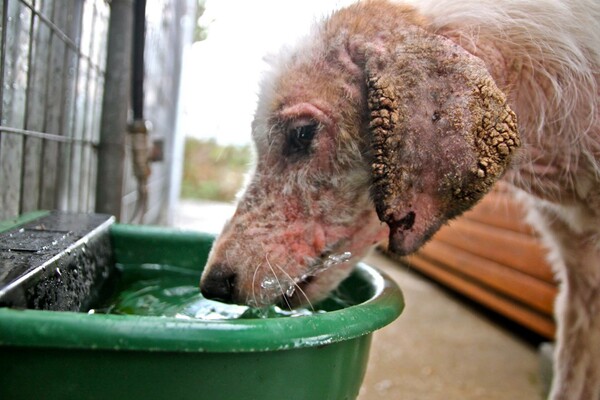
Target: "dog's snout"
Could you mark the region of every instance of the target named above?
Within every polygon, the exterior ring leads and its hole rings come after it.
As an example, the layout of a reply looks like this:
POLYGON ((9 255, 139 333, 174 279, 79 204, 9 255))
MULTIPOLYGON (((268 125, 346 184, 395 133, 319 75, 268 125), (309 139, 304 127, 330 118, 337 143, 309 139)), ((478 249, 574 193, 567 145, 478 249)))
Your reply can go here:
POLYGON ((233 303, 235 280, 236 276, 234 271, 230 267, 220 264, 212 265, 210 269, 204 274, 200 283, 200 289, 202 294, 205 298, 229 303, 233 303))

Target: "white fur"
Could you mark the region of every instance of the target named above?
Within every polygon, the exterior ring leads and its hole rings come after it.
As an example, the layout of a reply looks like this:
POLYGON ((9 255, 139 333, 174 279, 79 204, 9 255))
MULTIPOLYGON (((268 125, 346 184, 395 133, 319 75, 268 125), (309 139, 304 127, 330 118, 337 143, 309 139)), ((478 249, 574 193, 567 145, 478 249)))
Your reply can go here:
POLYGON ((586 134, 598 126, 598 105, 599 97, 598 79, 600 60, 600 3, 596 0, 578 0, 574 1, 556 0, 418 0, 417 8, 432 21, 432 26, 439 30, 453 29, 470 38, 475 42, 488 41, 500 46, 506 46, 524 65, 528 65, 534 74, 524 74, 520 80, 530 80, 531 90, 519 94, 522 102, 535 105, 536 112, 526 116, 520 123, 522 131, 526 131, 532 141, 545 142, 551 128, 552 141, 560 137, 562 143, 569 144, 574 148, 568 154, 567 166, 576 165, 581 157, 593 164, 595 173, 600 173, 600 160, 598 156, 600 145, 596 136, 586 134), (549 92, 538 87, 545 79, 550 86, 549 92))
POLYGON ((418 0, 416 5, 431 21, 432 27, 439 32, 458 36, 475 49, 482 43, 492 43, 501 49, 505 59, 520 60, 524 68, 507 92, 517 115, 525 147, 520 168, 510 175, 514 183, 525 191, 521 193, 530 209, 529 222, 538 229, 549 250, 549 258, 561 287, 556 306, 558 327, 552 399, 600 399, 600 209, 600 127, 598 82, 600 74, 600 2, 593 0, 460 0, 418 0))

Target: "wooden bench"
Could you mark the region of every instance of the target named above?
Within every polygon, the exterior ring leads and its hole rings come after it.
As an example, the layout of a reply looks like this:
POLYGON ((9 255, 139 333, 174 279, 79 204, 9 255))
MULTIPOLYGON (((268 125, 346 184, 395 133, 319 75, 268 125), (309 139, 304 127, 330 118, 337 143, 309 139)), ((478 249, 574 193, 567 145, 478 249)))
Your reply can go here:
POLYGON ((524 210, 512 197, 506 186, 500 184, 473 209, 443 228, 418 253, 402 259, 418 271, 535 332, 549 339, 554 339, 555 327, 553 316, 553 305, 557 289, 551 269, 545 259, 545 252, 536 236, 524 221, 524 210))

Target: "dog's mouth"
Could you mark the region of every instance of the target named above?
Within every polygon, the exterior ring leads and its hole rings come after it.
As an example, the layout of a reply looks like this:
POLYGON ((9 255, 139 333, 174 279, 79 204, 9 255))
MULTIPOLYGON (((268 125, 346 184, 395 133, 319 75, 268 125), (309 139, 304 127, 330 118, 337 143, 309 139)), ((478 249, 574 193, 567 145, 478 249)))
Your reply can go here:
MULTIPOLYGON (((299 278, 293 281, 280 296, 277 305, 284 308, 291 309, 300 305, 311 303, 311 299, 309 287, 314 284, 323 273, 333 267, 344 263, 350 260, 353 255, 349 252, 335 252, 328 250, 322 253, 320 257, 311 263, 306 273, 299 278)), ((332 248, 339 248, 343 246, 337 245, 332 248)))
POLYGON ((302 277, 300 281, 297 282, 292 286, 284 293, 280 297, 279 301, 277 303, 278 306, 283 308, 290 309, 290 310, 302 304, 310 301, 307 296, 306 292, 311 283, 315 281, 316 277, 315 275, 308 275, 302 277))

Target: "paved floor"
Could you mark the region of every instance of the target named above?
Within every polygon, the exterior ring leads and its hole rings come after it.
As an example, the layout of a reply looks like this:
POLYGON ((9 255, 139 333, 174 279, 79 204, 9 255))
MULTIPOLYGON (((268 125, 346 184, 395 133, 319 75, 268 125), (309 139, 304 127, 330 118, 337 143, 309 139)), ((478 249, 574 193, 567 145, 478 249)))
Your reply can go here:
MULTIPOLYGON (((539 362, 536 347, 497 321, 489 318, 485 313, 423 277, 375 251, 365 261, 385 271, 398 283, 404 293, 406 304, 405 311, 395 322, 375 333, 368 370, 358 400, 398 399, 413 400, 538 400, 542 398, 539 374, 539 362)), ((209 203, 201 204, 183 201, 178 208, 174 224, 179 227, 219 232, 222 222, 233 210, 231 206, 209 203)))
POLYGON ((437 285, 374 251, 365 261, 386 272, 396 281, 403 291, 406 303, 405 311, 396 321, 375 334, 369 365, 359 400, 391 399, 430 400, 465 400, 469 399, 502 400, 519 400, 542 399, 538 373, 539 365, 536 347, 530 344, 437 285))

